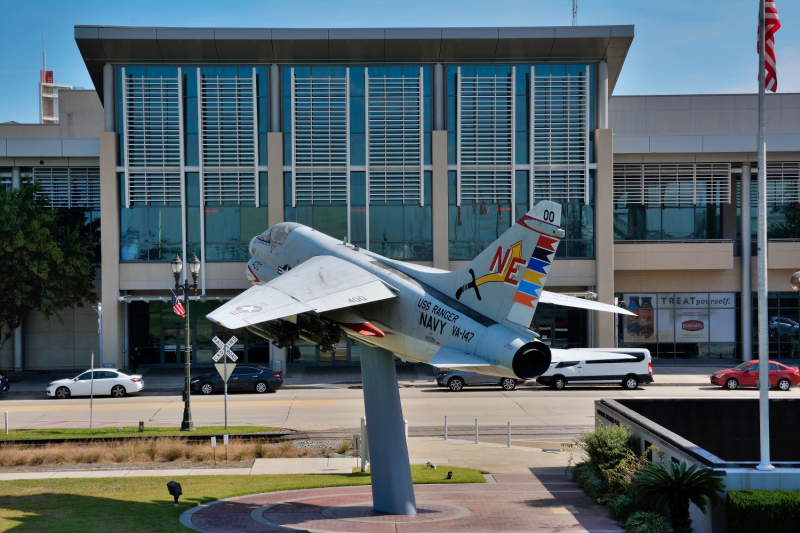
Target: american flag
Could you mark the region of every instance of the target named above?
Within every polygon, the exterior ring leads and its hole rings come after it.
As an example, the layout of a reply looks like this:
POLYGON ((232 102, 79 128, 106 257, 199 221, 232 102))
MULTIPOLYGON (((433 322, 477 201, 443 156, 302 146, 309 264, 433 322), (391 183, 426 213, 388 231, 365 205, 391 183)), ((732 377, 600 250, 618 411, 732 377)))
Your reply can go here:
MULTIPOLYGON (((776 61, 774 47, 774 34, 781 26, 774 0, 765 0, 765 23, 765 88, 773 92, 777 92, 776 61)), ((759 41, 757 44, 757 50, 760 54, 760 19, 759 21, 759 41)))
POLYGON ((174 293, 172 293, 172 299, 173 311, 178 315, 185 318, 185 309, 181 302, 179 301, 174 293))

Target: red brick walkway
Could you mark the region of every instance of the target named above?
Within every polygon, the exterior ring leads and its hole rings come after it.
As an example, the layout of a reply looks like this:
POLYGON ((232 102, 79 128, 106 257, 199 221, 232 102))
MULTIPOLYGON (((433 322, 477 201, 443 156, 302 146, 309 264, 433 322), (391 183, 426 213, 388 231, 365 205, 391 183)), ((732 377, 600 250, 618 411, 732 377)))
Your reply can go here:
POLYGON ((328 488, 266 493, 220 501, 185 512, 181 517, 182 523, 198 531, 212 533, 227 532, 294 533, 298 530, 320 533, 357 532, 362 533, 541 532, 618 532, 622 531, 608 515, 606 508, 597 505, 563 474, 500 474, 491 476, 496 483, 482 484, 415 485, 418 514, 414 516, 398 516, 377 512, 372 509, 371 490, 369 486, 328 488))

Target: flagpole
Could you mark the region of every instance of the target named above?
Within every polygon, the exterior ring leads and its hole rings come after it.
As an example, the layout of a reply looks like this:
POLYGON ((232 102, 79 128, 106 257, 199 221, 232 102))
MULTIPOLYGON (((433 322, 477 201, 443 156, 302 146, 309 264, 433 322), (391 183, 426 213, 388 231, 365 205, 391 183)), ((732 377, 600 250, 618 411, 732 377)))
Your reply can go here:
MULTIPOLYGON (((759 27, 759 104, 758 120, 759 128, 758 134, 757 219, 757 253, 758 289, 758 338, 759 374, 760 456, 760 464, 755 467, 759 470, 774 470, 775 468, 770 462, 769 397, 769 342, 768 333, 767 266, 766 201, 766 138, 765 59, 766 30, 765 17, 765 0, 760 0, 759 27)), ((750 207, 742 205, 742 216, 746 216, 744 211, 750 207)), ((742 257, 742 261, 750 261, 750 257, 742 257)), ((742 294, 743 298, 752 296, 742 294)))

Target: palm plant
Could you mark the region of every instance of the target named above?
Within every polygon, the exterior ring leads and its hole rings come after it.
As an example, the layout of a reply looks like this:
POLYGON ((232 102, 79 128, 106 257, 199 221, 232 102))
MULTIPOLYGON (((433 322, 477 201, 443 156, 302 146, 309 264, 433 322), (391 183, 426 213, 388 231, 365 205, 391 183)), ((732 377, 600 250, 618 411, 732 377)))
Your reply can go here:
POLYGON ((667 504, 670 512, 671 520, 675 533, 691 533, 690 503, 694 503, 705 515, 707 499, 713 504, 722 504, 723 500, 719 494, 725 487, 719 474, 708 468, 698 469, 698 463, 688 467, 684 461, 679 464, 671 462, 669 470, 660 463, 648 462, 634 479, 632 492, 640 503, 649 503, 657 509, 667 504))

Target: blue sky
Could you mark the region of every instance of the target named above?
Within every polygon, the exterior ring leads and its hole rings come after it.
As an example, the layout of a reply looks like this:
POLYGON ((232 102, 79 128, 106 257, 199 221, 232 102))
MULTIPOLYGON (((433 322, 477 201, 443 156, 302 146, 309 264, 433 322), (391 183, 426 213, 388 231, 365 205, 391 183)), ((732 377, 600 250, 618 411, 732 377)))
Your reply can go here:
MULTIPOLYGON (((42 62, 41 33, 44 29, 48 70, 55 70, 55 82, 93 88, 73 38, 73 25, 167 26, 182 27, 403 27, 426 26, 529 26, 571 25, 571 0, 214 0, 0 0, 0 121, 36 122, 38 118, 37 84, 42 62)), ((614 95, 740 93, 757 91, 757 70, 756 37, 758 0, 579 0, 579 25, 635 24, 635 36, 614 95)), ((777 5, 783 27, 776 36, 779 92, 800 92, 800 1, 778 0, 777 5)))

